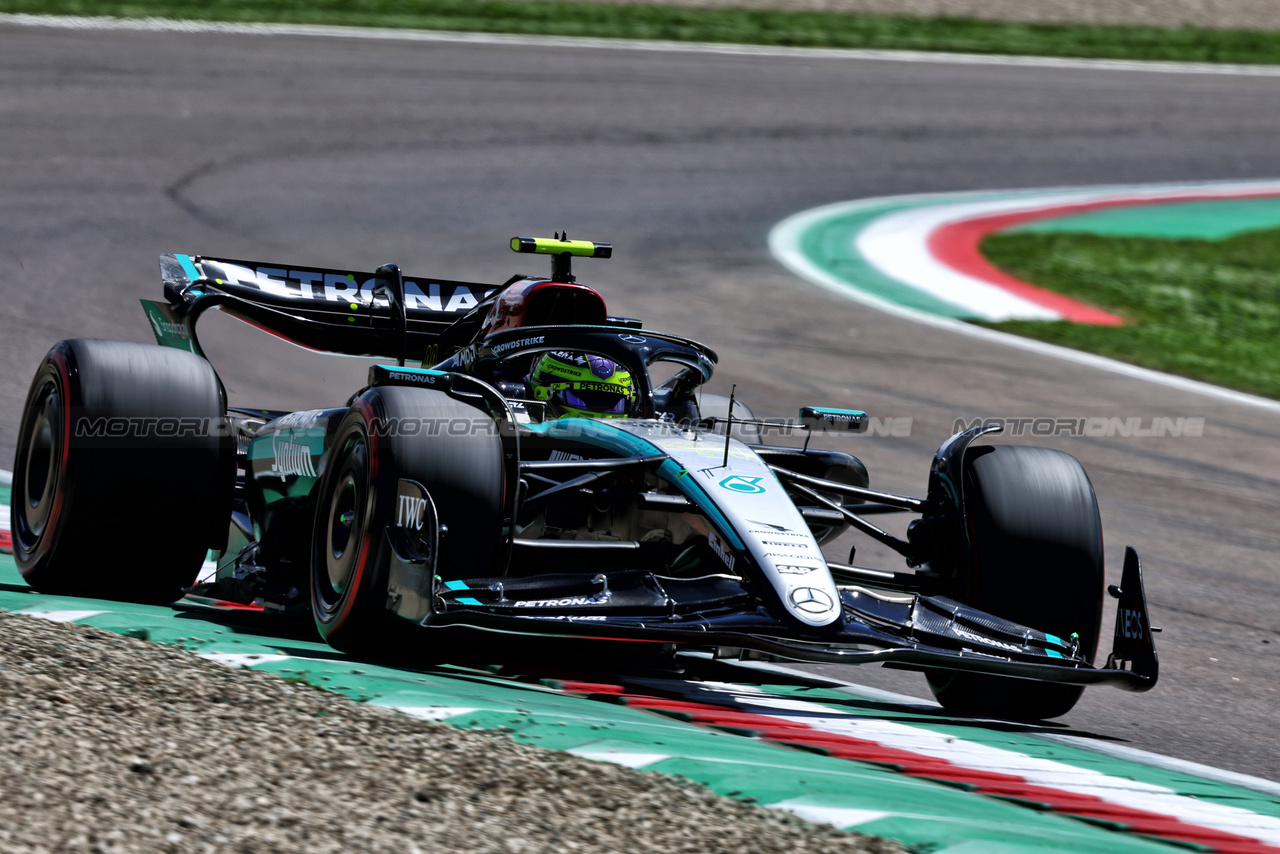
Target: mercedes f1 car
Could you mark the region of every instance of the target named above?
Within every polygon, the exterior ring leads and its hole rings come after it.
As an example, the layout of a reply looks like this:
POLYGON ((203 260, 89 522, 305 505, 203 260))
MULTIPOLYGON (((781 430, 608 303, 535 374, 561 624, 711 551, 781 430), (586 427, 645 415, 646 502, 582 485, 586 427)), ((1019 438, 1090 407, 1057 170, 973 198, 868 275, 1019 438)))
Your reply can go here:
POLYGON ((159 346, 85 339, 57 343, 39 367, 26 400, 15 464, 12 516, 15 557, 27 582, 41 591, 145 601, 239 602, 270 610, 310 610, 320 634, 337 648, 368 653, 406 644, 447 656, 458 626, 500 634, 663 644, 733 658, 881 664, 924 671, 939 702, 955 712, 1034 720, 1065 714, 1089 684, 1148 691, 1159 675, 1137 554, 1127 550, 1111 653, 1096 667, 1104 594, 1102 530, 1094 490, 1078 461, 1054 449, 974 443, 999 427, 979 426, 948 438, 933 457, 923 498, 873 490, 865 466, 851 453, 810 448, 819 433, 864 431, 868 416, 857 410, 805 407, 792 427, 807 431, 803 446, 762 441, 775 424, 758 420, 741 402, 701 392, 718 360, 709 347, 608 313, 600 292, 574 279, 573 257, 610 257, 610 245, 554 238, 514 238, 513 250, 551 256, 551 276, 516 276, 499 286, 407 277, 393 264, 369 273, 176 255, 160 257, 165 301, 142 301, 159 346), (202 353, 196 321, 213 307, 309 349, 382 360, 343 406, 300 412, 229 408, 220 379, 202 353), (851 528, 903 555, 897 570, 831 560, 821 547, 851 528), (873 522, 880 514, 911 514, 904 539, 873 522), (98 550, 109 540, 125 541, 125 560, 104 566, 98 550))

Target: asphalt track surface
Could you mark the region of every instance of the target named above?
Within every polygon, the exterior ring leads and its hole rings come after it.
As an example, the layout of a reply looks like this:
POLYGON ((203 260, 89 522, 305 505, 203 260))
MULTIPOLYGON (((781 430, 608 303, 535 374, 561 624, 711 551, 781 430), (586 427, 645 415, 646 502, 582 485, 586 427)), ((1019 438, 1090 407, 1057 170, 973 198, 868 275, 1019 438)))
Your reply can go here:
MULTIPOLYGON (((1277 416, 924 327, 883 315, 797 280, 770 258, 765 241, 771 225, 797 210, 844 199, 909 192, 1280 177, 1280 84, 1242 77, 638 52, 602 49, 399 43, 295 37, 72 32, 0 28, 0 425, 0 460, 10 460, 28 379, 50 344, 75 336, 151 340, 137 298, 161 298, 155 256, 172 251, 368 270, 392 259, 410 273, 497 283, 514 272, 541 272, 545 261, 511 255, 506 239, 568 229, 572 237, 612 241, 614 260, 578 262, 579 277, 601 285, 612 311, 707 341, 722 355, 713 390, 737 389, 761 414, 791 415, 801 403, 859 407, 878 417, 912 418, 911 436, 844 439, 868 464, 876 487, 920 494, 931 454, 959 417, 1206 417, 1203 438, 1060 438, 1046 442, 1081 457, 1100 495, 1111 583, 1118 583, 1123 546, 1133 544, 1143 555, 1163 666, 1161 685, 1146 696, 1093 688, 1057 728, 1275 780, 1280 763, 1276 705, 1280 673, 1280 531, 1280 423, 1277 416)), ((236 402, 284 407, 341 404, 358 385, 364 367, 349 360, 317 358, 216 317, 202 335, 218 367, 236 402)), ((919 674, 840 668, 841 676, 926 697, 919 674)), ((882 549, 863 545, 859 563, 895 562, 882 549)), ((120 537, 146 535, 146 519, 120 537)))

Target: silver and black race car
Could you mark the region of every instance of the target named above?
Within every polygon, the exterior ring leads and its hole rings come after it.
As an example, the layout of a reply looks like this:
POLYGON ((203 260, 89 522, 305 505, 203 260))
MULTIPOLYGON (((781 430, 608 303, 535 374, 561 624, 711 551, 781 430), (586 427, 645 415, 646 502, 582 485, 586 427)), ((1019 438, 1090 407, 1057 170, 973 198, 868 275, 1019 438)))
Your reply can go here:
POLYGON ((937 698, 951 711, 1031 720, 1064 715, 1092 683, 1145 692, 1156 684, 1158 669, 1137 554, 1126 553, 1111 654, 1096 667, 1104 594, 1102 535, 1096 497, 1079 461, 1054 449, 974 443, 999 427, 976 427, 948 438, 933 457, 924 498, 872 490, 865 465, 849 453, 809 448, 814 434, 865 431, 868 416, 857 410, 804 407, 797 422, 761 421, 736 400, 701 392, 718 359, 709 347, 608 314, 601 294, 574 279, 572 257, 610 257, 610 245, 556 238, 514 238, 512 249, 551 256, 551 277, 517 276, 500 285, 406 278, 394 264, 366 273, 176 255, 161 256, 165 302, 142 301, 160 346, 75 338, 55 345, 36 373, 24 410, 15 465, 12 524, 17 563, 30 585, 48 593, 311 613, 322 637, 339 649, 374 655, 393 647, 447 659, 462 627, 494 637, 542 636, 663 645, 735 658, 887 665, 924 671, 937 698), (373 359, 366 385, 339 407, 298 412, 228 408, 222 383, 201 349, 196 321, 214 307, 306 348, 373 359), (832 561, 822 548, 851 528, 904 556, 897 570, 832 561), (880 514, 911 514, 904 539, 872 522, 880 514), (121 540, 125 559, 103 564, 98 549, 121 540), (786 430, 806 431, 802 440, 770 442, 786 430))

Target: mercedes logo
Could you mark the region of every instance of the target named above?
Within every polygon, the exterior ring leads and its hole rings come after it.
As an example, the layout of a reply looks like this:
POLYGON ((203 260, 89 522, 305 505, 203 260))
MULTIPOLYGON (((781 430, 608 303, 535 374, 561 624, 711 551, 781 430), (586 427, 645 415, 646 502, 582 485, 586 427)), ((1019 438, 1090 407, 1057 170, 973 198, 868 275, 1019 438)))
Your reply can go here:
POLYGON ((830 610, 834 604, 829 594, 819 589, 808 587, 800 587, 792 590, 789 595, 790 602, 798 609, 804 612, 814 614, 823 613, 830 610))
POLYGON ((647 338, 640 336, 629 334, 620 334, 619 337, 623 342, 634 344, 639 344, 647 342, 647 338))

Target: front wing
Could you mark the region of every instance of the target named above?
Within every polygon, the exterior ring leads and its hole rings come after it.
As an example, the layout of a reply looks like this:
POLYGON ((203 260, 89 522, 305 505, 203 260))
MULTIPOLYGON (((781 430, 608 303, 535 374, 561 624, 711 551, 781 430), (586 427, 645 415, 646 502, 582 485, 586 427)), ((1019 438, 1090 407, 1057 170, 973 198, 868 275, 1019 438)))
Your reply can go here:
POLYGON ((552 575, 437 582, 432 611, 422 622, 427 627, 458 626, 511 634, 665 643, 712 650, 717 656, 852 664, 877 663, 909 667, 959 670, 1048 682, 1084 685, 1109 684, 1130 691, 1148 691, 1157 683, 1158 668, 1137 553, 1129 548, 1121 586, 1110 591, 1119 601, 1112 651, 1102 668, 1089 664, 1074 638, 1064 639, 1004 620, 949 599, 848 587, 839 588, 844 616, 836 625, 817 629, 774 617, 741 579, 723 574, 690 579, 657 576, 639 569, 595 575, 552 575))

